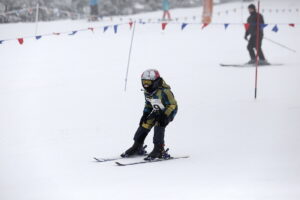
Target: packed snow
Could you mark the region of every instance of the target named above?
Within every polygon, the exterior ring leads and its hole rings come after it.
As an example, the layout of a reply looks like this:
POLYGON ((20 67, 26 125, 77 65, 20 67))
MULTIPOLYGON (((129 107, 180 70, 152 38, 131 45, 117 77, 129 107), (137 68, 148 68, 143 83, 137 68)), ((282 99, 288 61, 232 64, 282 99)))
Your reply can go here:
MULTIPOLYGON (((244 25, 232 24, 225 30, 223 24, 212 24, 202 30, 200 25, 188 25, 182 32, 179 24, 168 24, 166 30, 162 32, 160 24, 137 24, 126 93, 124 89, 127 62, 132 31, 127 24, 120 26, 116 35, 111 28, 105 33, 100 29, 78 33, 73 36, 65 35, 44 37, 40 40, 26 39, 23 45, 19 45, 17 40, 4 42, 0 47, 0 200, 94 200, 98 199, 113 200, 119 199, 144 200, 156 199, 189 200, 298 200, 300 196, 300 62, 300 26, 292 27, 280 23, 299 23, 299 12, 272 13, 264 12, 266 23, 279 23, 279 33, 271 32, 272 25, 265 28, 265 36, 298 51, 293 53, 264 39, 263 49, 269 62, 284 64, 280 66, 259 67, 258 72, 258 99, 254 101, 255 68, 219 67, 220 63, 243 63, 249 60, 244 33, 244 25), (166 144, 173 156, 190 155, 187 159, 125 167, 115 166, 114 162, 100 163, 93 162, 93 157, 116 157, 133 144, 132 138, 137 128, 144 104, 144 97, 141 90, 140 75, 147 68, 156 68, 171 87, 179 104, 179 111, 175 119, 166 129, 166 144)), ((59 21, 55 22, 39 22, 38 34, 73 30, 106 24, 113 24, 114 22, 59 21)), ((12 38, 34 34, 36 24, 30 23, 0 24, 0 39, 12 38)), ((222 15, 214 15, 214 23, 238 23, 246 20, 247 12, 244 8, 243 13, 239 12, 222 15)), ((262 8, 300 8, 300 3, 296 1, 263 0, 262 8)), ((201 8, 172 10, 172 16, 200 16, 201 8)), ((215 6, 217 11, 241 7, 241 2, 215 6)), ((135 16, 139 18, 158 18, 163 13, 156 12, 135 16)), ((146 140, 148 151, 152 149, 152 132, 146 140)), ((122 162, 139 161, 143 158, 133 158, 122 162)))

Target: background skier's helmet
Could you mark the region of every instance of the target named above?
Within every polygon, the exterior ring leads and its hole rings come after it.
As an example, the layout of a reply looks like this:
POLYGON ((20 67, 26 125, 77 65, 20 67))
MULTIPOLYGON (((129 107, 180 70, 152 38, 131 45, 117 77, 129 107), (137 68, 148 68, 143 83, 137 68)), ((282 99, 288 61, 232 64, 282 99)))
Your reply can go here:
POLYGON ((256 8, 254 4, 250 4, 248 7, 249 12, 252 13, 250 12, 255 12, 256 10, 256 8))
POLYGON ((154 69, 149 69, 145 71, 144 71, 141 77, 142 85, 144 89, 148 92, 152 93, 154 91, 159 87, 161 80, 160 82, 161 78, 160 75, 158 71, 154 69))

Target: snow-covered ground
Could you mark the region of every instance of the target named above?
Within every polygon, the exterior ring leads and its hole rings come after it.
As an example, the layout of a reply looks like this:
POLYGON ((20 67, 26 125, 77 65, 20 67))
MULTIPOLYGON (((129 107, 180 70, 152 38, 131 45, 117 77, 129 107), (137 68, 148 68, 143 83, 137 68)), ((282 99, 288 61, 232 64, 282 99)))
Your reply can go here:
MULTIPOLYGON (((299 26, 293 28, 286 25, 279 25, 279 33, 271 32, 272 26, 266 27, 265 36, 295 49, 297 53, 290 52, 267 41, 262 45, 269 62, 285 64, 281 66, 259 68, 258 99, 254 100, 254 82, 255 68, 221 68, 218 63, 242 63, 248 61, 243 25, 232 25, 225 31, 223 25, 211 25, 202 30, 200 25, 188 25, 184 31, 180 31, 180 25, 169 24, 163 33, 159 24, 138 24, 136 28, 127 92, 123 90, 131 33, 128 26, 121 26, 117 35, 110 29, 104 35, 100 29, 93 32, 81 32, 74 36, 67 35, 46 37, 38 41, 29 38, 21 47, 16 41, 4 42, 0 48, 0 200, 50 200, 143 199, 242 200, 298 200, 300 196, 300 54, 299 26), (118 168, 112 163, 95 163, 91 157, 109 157, 118 155, 130 146, 141 115, 144 101, 140 83, 140 74, 147 68, 156 68, 171 86, 179 104, 179 112, 174 122, 167 128, 166 143, 172 155, 191 155, 189 159, 118 168)), ((49 33, 101 25, 101 22, 93 24, 83 21, 58 21, 39 23, 39 33, 49 33)), ((0 24, 0 39, 11 38, 34 34, 35 24, 0 24)), ((271 13, 265 12, 266 23, 299 23, 299 13, 271 13)), ((264 0, 261 7, 284 8, 299 8, 299 1, 264 0)), ((235 14, 214 16, 214 22, 240 22, 242 14, 235 14)), ((192 16, 201 13, 201 8, 173 10, 172 16, 192 16)), ((216 11, 240 7, 240 2, 216 6, 216 11)), ((150 151, 152 147, 152 132, 146 140, 150 151)), ((161 13, 145 13, 145 17, 159 17, 161 13)), ((245 10, 243 17, 248 16, 245 10)))

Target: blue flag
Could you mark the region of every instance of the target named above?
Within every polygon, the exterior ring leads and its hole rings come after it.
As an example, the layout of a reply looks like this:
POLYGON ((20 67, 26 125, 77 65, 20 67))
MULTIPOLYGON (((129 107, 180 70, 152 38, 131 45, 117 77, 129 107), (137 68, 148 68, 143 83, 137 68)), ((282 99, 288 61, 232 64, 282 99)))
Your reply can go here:
POLYGON ((78 32, 77 31, 73 31, 73 32, 68 35, 74 35, 78 32))
POLYGON ((267 24, 260 24, 261 29, 263 29, 269 25, 267 24))
POLYGON ((116 34, 118 30, 118 25, 114 25, 114 33, 116 34))
POLYGON ((37 36, 35 37, 37 41, 38 40, 42 38, 42 36, 37 36))
POLYGON ((225 23, 224 26, 225 30, 228 28, 229 24, 227 23, 225 23))
POLYGON ((103 30, 103 32, 106 32, 108 30, 109 26, 105 26, 103 30))
POLYGON ((183 23, 181 27, 181 31, 182 30, 188 25, 187 23, 183 23))
POLYGON ((0 44, 2 44, 4 41, 5 40, 0 40, 0 44))
POLYGON ((278 26, 276 25, 275 25, 272 30, 272 31, 277 33, 279 30, 278 26))

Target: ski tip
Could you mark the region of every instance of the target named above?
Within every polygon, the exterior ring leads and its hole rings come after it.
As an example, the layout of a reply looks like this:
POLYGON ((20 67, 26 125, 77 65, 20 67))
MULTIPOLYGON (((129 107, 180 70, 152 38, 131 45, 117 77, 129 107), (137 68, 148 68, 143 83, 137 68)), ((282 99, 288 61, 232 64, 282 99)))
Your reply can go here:
POLYGON ((104 162, 104 161, 98 158, 94 157, 92 158, 97 162, 104 162))
POLYGON ((114 163, 118 166, 125 166, 125 165, 119 162, 116 162, 114 163))
POLYGON ((182 156, 178 157, 174 157, 175 159, 178 158, 189 158, 191 156, 182 156))

